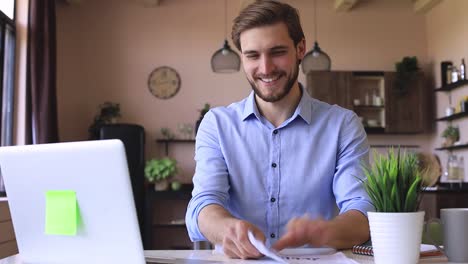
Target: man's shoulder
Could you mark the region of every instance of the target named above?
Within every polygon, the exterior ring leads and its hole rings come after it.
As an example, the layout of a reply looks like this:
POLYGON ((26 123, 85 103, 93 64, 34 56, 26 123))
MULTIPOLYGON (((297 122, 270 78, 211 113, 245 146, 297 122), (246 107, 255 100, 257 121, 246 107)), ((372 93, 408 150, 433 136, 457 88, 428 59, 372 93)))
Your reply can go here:
POLYGON ((220 120, 226 119, 239 118, 243 115, 247 99, 248 98, 246 98, 242 100, 237 102, 232 103, 226 106, 221 106, 215 107, 210 110, 211 114, 215 116, 218 119, 222 119, 220 120))
POLYGON ((341 106, 334 104, 332 105, 314 98, 311 98, 312 102, 313 109, 318 113, 321 114, 327 114, 332 115, 338 117, 348 117, 355 114, 352 110, 347 109, 341 106))

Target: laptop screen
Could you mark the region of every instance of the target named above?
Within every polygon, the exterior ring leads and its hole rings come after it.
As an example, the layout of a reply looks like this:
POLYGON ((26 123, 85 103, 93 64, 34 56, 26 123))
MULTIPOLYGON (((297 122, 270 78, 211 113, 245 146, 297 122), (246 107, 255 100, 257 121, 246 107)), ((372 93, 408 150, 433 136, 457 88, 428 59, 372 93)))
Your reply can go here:
POLYGON ((145 263, 143 250, 125 154, 124 146, 120 140, 91 141, 7 147, 0 147, 0 169, 3 176, 19 251, 22 261, 36 263, 145 263))

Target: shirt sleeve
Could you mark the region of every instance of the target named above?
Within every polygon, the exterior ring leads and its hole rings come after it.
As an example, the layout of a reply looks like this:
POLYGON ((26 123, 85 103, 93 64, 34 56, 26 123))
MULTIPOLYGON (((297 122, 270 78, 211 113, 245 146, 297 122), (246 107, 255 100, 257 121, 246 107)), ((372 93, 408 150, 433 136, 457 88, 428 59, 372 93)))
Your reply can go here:
POLYGON ((368 211, 375 211, 374 207, 369 197, 366 192, 361 180, 365 178, 362 166, 368 164, 369 158, 369 146, 366 134, 362 125, 355 113, 349 112, 344 122, 339 134, 339 148, 337 156, 337 163, 333 183, 333 190, 340 213, 340 214, 350 210, 358 210, 366 216, 368 211))
POLYGON ((227 166, 223 156, 219 142, 218 129, 219 125, 217 121, 217 117, 211 109, 204 117, 200 125, 196 135, 195 154, 196 167, 193 179, 194 188, 192 192, 192 197, 189 203, 185 217, 188 233, 190 238, 193 242, 207 240, 200 231, 198 225, 198 216, 201 210, 206 206, 210 204, 217 204, 226 208, 228 197, 229 186, 227 166))

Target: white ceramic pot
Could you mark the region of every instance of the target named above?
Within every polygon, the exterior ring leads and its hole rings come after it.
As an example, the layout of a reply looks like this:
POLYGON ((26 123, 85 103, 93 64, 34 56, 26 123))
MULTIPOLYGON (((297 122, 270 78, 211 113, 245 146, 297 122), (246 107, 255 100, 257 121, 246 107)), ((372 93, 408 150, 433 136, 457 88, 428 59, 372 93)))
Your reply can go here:
POLYGON ((400 213, 390 213, 368 212, 368 214, 375 264, 413 264, 418 263, 425 211, 420 212, 400 213))
POLYGON ((154 183, 154 187, 155 191, 164 191, 168 189, 169 187, 169 182, 165 179, 163 180, 157 181, 154 183))

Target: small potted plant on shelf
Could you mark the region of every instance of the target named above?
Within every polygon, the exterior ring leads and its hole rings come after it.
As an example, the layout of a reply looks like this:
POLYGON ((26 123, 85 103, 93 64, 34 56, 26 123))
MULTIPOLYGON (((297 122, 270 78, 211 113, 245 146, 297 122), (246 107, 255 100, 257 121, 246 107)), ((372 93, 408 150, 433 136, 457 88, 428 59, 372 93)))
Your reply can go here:
POLYGON ((93 122, 88 129, 89 139, 99 139, 99 130, 102 125, 109 124, 117 123, 118 120, 121 116, 120 108, 120 104, 111 102, 104 102, 103 104, 99 105, 98 110, 98 114, 94 118, 93 122))
POLYGON ((205 103, 205 104, 203 108, 199 110, 200 114, 200 116, 198 120, 196 122, 195 130, 195 134, 197 133, 198 129, 203 118, 205 114, 209 111, 211 107, 209 103, 205 103))
POLYGON ((387 156, 374 154, 374 162, 372 167, 364 165, 365 180, 361 180, 375 208, 376 212, 368 212, 368 216, 375 263, 417 263, 419 258, 421 240, 423 227, 424 211, 418 211, 419 203, 421 199, 422 191, 422 179, 417 157, 414 153, 401 153, 399 148, 395 154, 394 149, 389 149, 387 156), (391 260, 387 256, 392 256, 391 260), (389 248, 388 245, 394 245, 389 248))
POLYGON ((455 126, 449 125, 443 132, 441 136, 445 138, 445 142, 443 144, 444 148, 445 147, 453 146, 455 142, 457 142, 460 138, 460 133, 459 128, 455 126))
POLYGON ((161 159, 152 159, 147 162, 144 170, 146 179, 150 182, 154 183, 154 187, 156 191, 167 190, 169 186, 169 179, 175 175, 178 171, 177 164, 177 160, 166 157, 161 159))

